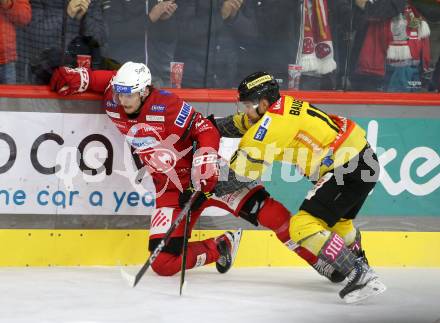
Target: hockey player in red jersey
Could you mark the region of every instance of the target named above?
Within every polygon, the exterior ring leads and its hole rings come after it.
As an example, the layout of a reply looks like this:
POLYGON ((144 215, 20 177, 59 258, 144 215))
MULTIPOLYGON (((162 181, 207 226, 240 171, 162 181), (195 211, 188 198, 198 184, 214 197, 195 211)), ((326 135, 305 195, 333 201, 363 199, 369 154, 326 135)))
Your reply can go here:
MULTIPOLYGON (((142 166, 147 166, 157 190, 156 199, 156 209, 151 218, 149 250, 154 250, 181 209, 178 202, 180 191, 190 186, 191 172, 195 188, 207 193, 213 190, 218 179, 217 153, 219 146, 219 134, 215 127, 189 104, 170 92, 159 90, 151 86, 151 75, 147 66, 141 63, 126 62, 118 71, 94 71, 84 68, 73 69, 65 67, 57 68, 51 80, 51 88, 62 95, 83 92, 87 90, 102 93, 105 111, 120 132, 130 144, 142 166)), ((230 268, 238 246, 241 232, 234 233, 228 232, 216 238, 189 243, 186 269, 217 262, 217 267, 220 272, 225 272, 230 268)), ((184 226, 183 221, 173 233, 170 241, 152 265, 153 270, 160 275, 172 275, 180 271, 184 226)), ((190 226, 191 230, 201 214, 201 209, 192 211, 190 226)))
MULTIPOLYGON (((145 167, 151 174, 157 190, 156 209, 151 218, 149 250, 154 250, 189 196, 189 191, 184 189, 190 186, 191 176, 195 188, 207 192, 214 192, 218 179, 218 164, 223 165, 219 172, 228 174, 228 163, 217 163, 217 152, 219 145, 219 134, 212 122, 196 112, 194 108, 172 93, 156 89, 151 86, 151 75, 145 64, 127 62, 117 72, 109 71, 93 71, 83 68, 74 69, 63 67, 56 70, 51 81, 51 88, 62 95, 66 95, 88 91, 104 93, 103 105, 107 114, 136 153, 134 157, 140 161, 140 167, 145 167), (192 148, 193 142, 197 145, 195 154, 192 148)), ((289 231, 290 212, 280 203, 272 198, 262 185, 254 181, 228 194, 224 194, 199 201, 193 209, 191 220, 191 230, 204 209, 211 206, 226 210, 237 217, 241 217, 256 226, 260 225, 273 230, 279 240, 287 247, 307 259, 306 251, 291 241, 289 231)), ((223 274, 232 266, 242 234, 240 230, 235 233, 227 232, 218 238, 189 243, 186 269, 215 262, 218 271, 223 274)), ((184 230, 182 222, 172 236, 171 240, 152 265, 153 270, 160 275, 172 275, 180 271, 184 230)), ((346 278, 336 272, 320 272, 334 282, 346 278)), ((231 128, 235 129, 233 120, 225 120, 231 128)))

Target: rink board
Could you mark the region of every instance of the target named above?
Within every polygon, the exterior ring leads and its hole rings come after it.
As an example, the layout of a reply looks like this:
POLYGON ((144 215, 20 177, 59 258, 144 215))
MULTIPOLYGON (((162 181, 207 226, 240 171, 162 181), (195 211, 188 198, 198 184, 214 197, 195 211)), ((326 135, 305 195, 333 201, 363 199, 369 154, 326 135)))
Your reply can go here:
MULTIPOLYGON (((128 185, 134 171, 128 172, 132 162, 128 152, 121 154, 124 148, 123 139, 105 115, 98 96, 89 94, 60 99, 44 87, 24 87, 4 86, 0 91, 0 135, 1 198, 0 203, 0 266, 75 266, 133 264, 141 264, 147 257, 148 226, 153 202, 128 185), (89 139, 97 139, 96 134, 103 135, 110 142, 107 156, 124 156, 124 158, 115 158, 109 173, 99 182, 84 179, 83 171, 73 174, 61 172, 61 178, 45 174, 60 156, 67 158, 70 147, 75 151, 89 139)), ((440 121, 440 95, 366 93, 300 92, 292 93, 295 97, 311 101, 327 112, 346 116, 360 123, 367 131, 368 140, 377 150, 384 168, 379 183, 361 211, 356 224, 364 230, 363 241, 370 262, 377 266, 392 266, 440 267, 440 215, 438 203, 440 196, 440 157, 437 138, 440 121)), ((195 240, 218 235, 226 230, 244 226, 245 231, 236 266, 305 266, 304 262, 282 245, 270 231, 248 229, 250 225, 241 220, 224 216, 202 216, 193 236, 195 240)), ((214 113, 217 118, 235 113, 235 91, 196 90, 176 92, 205 115, 214 113)), ((278 199, 295 213, 308 188, 305 181, 286 186, 275 178, 265 183, 272 196, 278 199)), ((78 167, 65 167, 77 171, 78 167)))
MULTIPOLYGON (((0 231, 0 266, 80 266, 103 265, 134 265, 143 263, 146 259, 147 254, 148 230, 45 230, 9 229, 0 231)), ((370 262, 373 266, 402 267, 440 267, 440 232, 377 232, 365 231, 363 235, 363 244, 370 262)), ((305 262, 281 244, 271 231, 245 230, 235 266, 240 267, 269 266, 306 266, 305 262)), ((192 237, 193 241, 214 237, 224 232, 219 230, 195 230, 192 237)))

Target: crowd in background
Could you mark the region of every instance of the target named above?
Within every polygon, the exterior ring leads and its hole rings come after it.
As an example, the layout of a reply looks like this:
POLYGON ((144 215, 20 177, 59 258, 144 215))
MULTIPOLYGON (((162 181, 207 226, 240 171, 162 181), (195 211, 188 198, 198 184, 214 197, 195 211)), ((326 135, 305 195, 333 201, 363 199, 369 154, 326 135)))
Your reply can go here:
POLYGON ((89 67, 93 69, 117 69, 124 61, 146 62, 152 71, 154 85, 164 87, 203 88, 235 88, 243 77, 257 70, 266 71, 274 75, 283 89, 412 92, 438 91, 440 81, 440 0, 434 0, 32 0, 0 0, 0 83, 17 84, 46 84, 54 68, 61 65, 89 67))

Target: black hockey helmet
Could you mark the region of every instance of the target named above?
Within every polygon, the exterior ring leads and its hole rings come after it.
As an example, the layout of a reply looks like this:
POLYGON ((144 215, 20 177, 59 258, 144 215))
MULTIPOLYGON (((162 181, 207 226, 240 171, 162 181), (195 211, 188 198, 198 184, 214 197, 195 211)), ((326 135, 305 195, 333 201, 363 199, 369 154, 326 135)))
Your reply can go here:
POLYGON ((273 76, 265 72, 256 72, 246 77, 240 84, 238 88, 239 96, 239 101, 258 101, 261 99, 268 99, 270 106, 277 101, 280 97, 279 87, 278 83, 273 76))

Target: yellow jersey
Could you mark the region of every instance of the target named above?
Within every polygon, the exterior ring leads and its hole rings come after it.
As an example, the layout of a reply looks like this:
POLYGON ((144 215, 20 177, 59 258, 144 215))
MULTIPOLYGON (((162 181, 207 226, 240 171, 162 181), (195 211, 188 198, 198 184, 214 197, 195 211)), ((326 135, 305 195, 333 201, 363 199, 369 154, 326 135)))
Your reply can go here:
POLYGON ((282 96, 278 101, 271 105, 258 122, 251 125, 244 114, 239 114, 233 117, 234 125, 243 135, 237 151, 233 155, 230 162, 230 167, 239 175, 254 179, 261 177, 262 173, 275 161, 285 162, 294 164, 301 173, 313 180, 318 180, 322 175, 331 170, 346 163, 360 153, 367 143, 364 130, 354 122, 345 118, 333 115, 329 115, 308 103, 289 96, 282 96))

